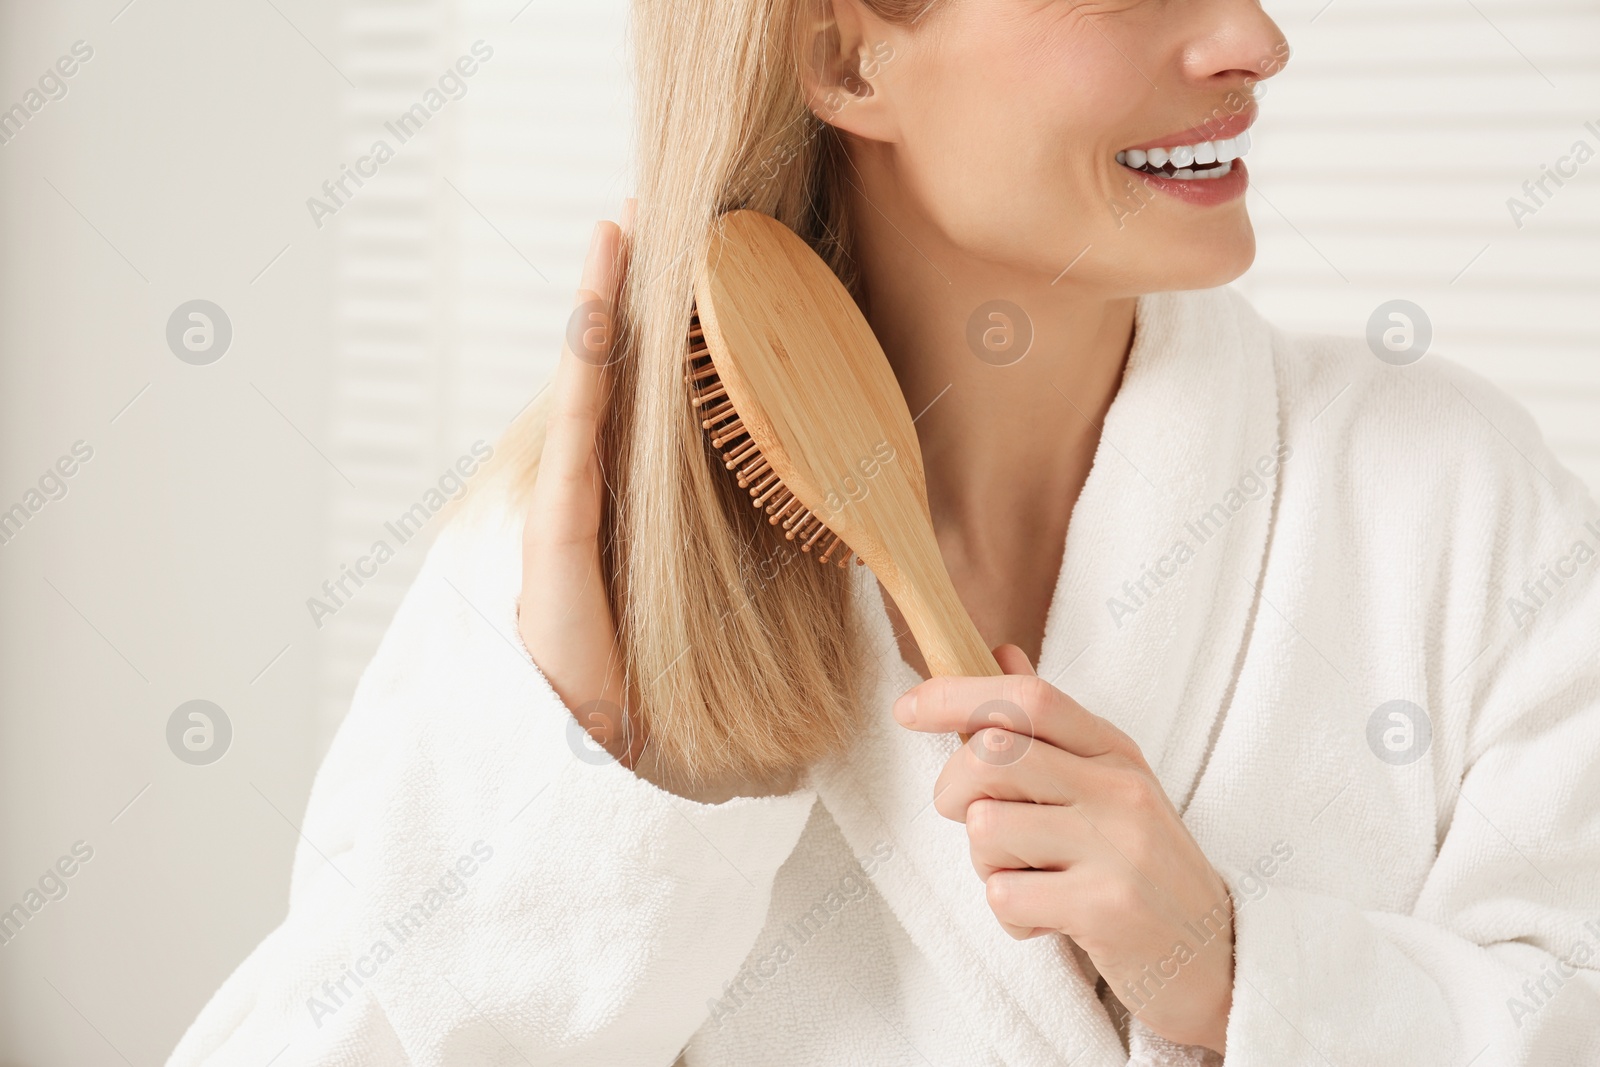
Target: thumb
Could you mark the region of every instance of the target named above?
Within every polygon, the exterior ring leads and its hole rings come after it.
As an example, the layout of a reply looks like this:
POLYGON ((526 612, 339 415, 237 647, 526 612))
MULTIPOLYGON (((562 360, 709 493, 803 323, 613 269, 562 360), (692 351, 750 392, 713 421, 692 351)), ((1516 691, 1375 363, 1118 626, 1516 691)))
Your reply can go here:
POLYGON ((1032 676, 1036 673, 1026 654, 1015 644, 1004 644, 993 649, 993 654, 1003 673, 1009 675, 1023 675, 1032 676))

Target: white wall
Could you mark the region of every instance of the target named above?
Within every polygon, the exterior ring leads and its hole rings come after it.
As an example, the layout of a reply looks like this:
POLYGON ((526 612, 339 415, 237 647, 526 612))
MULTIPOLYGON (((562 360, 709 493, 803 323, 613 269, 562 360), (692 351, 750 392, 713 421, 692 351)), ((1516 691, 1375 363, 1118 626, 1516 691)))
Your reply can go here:
MULTIPOLYGON (((476 440, 492 440, 551 369, 591 224, 629 192, 624 0, 276 0, 224 5, 188 0, 0 1, 0 106, 9 106, 73 40, 89 40, 96 55, 0 155, 0 508, 10 506, 79 438, 96 454, 0 554, 0 901, 7 908, 79 839, 96 853, 0 956, 0 1067, 159 1063, 207 995, 284 913, 289 862, 314 767, 422 552, 419 538, 317 628, 305 604, 476 440), (304 203, 478 39, 496 50, 455 100, 319 230, 304 203), (217 301, 233 319, 233 348, 211 367, 181 364, 162 336, 172 308, 197 296, 217 301), (174 707, 199 696, 222 705, 236 729, 228 755, 210 767, 180 763, 163 736, 174 707)), ((1566 459, 1600 485, 1600 377, 1594 307, 1600 160, 1517 231, 1503 202, 1600 118, 1596 9, 1576 0, 1332 0, 1267 0, 1297 49, 1290 72, 1267 92, 1252 164, 1261 259, 1242 284, 1270 316, 1287 325, 1360 334, 1378 302, 1407 296, 1434 318, 1437 350, 1464 359, 1529 403, 1566 459)))
POLYGON ((186 0, 84 0, 6 0, 0 7, 0 106, 10 107, 74 41, 86 40, 94 55, 0 152, 0 507, 10 507, 80 438, 94 455, 0 553, 0 908, 9 908, 78 840, 94 849, 62 899, 48 904, 0 952, 0 1063, 12 1067, 161 1063, 195 1008, 284 911, 288 862, 312 767, 314 678, 319 654, 301 601, 319 574, 333 475, 308 441, 324 442, 335 245, 308 227, 303 199, 321 182, 335 153, 341 79, 284 17, 327 51, 337 11, 321 0, 226 4, 186 0), (166 719, 181 702, 211 699, 229 715, 235 735, 224 759, 208 767, 180 763, 165 742, 166 719), (180 363, 164 340, 169 313, 194 297, 217 302, 233 322, 232 347, 210 367, 180 363))

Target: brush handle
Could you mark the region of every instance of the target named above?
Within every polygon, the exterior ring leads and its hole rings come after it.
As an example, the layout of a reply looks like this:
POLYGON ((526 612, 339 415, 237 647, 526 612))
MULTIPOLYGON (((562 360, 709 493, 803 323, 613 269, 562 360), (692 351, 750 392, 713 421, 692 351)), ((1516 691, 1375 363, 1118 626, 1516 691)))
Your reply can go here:
POLYGON ((874 567, 904 617, 932 676, 997 676, 1003 673, 955 590, 933 535, 931 519, 918 523, 904 523, 897 533, 904 542, 890 556, 890 567, 874 567))
MULTIPOLYGON (((907 623, 932 676, 997 676, 1003 673, 958 597, 940 558, 936 554, 921 570, 919 580, 907 582, 898 573, 893 587, 885 583, 907 623)), ((971 740, 971 733, 959 732, 962 745, 971 740)))
POLYGON ((990 650, 947 581, 943 590, 927 590, 936 599, 926 603, 913 596, 908 604, 897 600, 931 674, 935 676, 997 676, 1003 673, 990 650))

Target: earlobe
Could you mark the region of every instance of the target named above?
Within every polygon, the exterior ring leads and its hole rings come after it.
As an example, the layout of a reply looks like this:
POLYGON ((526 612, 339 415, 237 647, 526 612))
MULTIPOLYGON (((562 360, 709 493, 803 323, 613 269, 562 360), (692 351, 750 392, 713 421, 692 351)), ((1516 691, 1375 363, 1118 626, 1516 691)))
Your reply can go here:
POLYGON ((882 73, 895 54, 886 26, 858 0, 805 0, 800 26, 799 50, 801 86, 809 108, 820 120, 840 130, 871 140, 893 140, 889 103, 880 86, 882 73))

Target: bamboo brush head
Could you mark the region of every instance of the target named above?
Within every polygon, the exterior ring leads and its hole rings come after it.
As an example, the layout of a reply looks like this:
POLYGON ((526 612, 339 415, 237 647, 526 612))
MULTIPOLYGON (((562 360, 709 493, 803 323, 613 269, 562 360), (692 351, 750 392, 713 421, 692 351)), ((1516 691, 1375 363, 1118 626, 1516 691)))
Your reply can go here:
POLYGON ((898 383, 867 322, 836 276, 798 236, 770 216, 738 210, 723 217, 696 282, 696 321, 691 324, 690 374, 694 403, 712 444, 752 498, 792 540, 824 562, 847 562, 853 551, 880 573, 893 537, 882 525, 890 518, 930 525, 918 441, 898 383))
POLYGON ((748 210, 722 216, 697 276, 687 372, 692 402, 714 448, 774 524, 824 562, 846 563, 853 553, 871 568, 902 610, 933 673, 994 674, 1000 673, 952 588, 932 531, 919 443, 897 380, 865 317, 833 272, 800 237, 769 216, 748 210))

